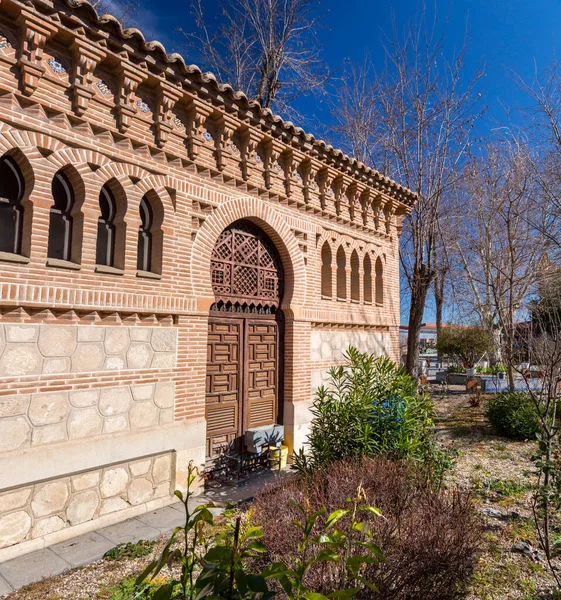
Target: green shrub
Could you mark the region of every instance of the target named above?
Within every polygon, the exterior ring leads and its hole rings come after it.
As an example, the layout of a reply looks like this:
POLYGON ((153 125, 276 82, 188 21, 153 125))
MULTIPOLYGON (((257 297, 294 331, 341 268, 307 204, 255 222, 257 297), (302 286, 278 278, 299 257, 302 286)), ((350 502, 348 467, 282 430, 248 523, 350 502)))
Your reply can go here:
POLYGON ((447 373, 454 374, 465 374, 467 370, 463 367, 459 365, 452 365, 447 368, 447 373))
POLYGON ((492 396, 488 401, 486 413, 491 424, 498 433, 507 437, 520 440, 530 439, 534 439, 540 430, 539 420, 535 406, 528 394, 521 392, 504 392, 492 396))
POLYGON ((124 559, 134 559, 146 556, 150 554, 155 544, 155 541, 140 540, 139 542, 133 543, 131 542, 120 544, 109 550, 104 554, 103 558, 110 561, 114 561, 124 559))
POLYGON ((439 448, 433 438, 433 405, 429 395, 419 390, 416 381, 404 370, 386 357, 376 358, 351 347, 346 354, 346 364, 330 369, 328 386, 321 387, 317 392, 312 409, 313 419, 311 425, 306 452, 300 452, 295 458, 295 466, 302 473, 309 473, 318 468, 346 458, 357 458, 381 454, 400 459, 410 459, 426 465, 435 464, 438 479, 449 465, 448 457, 439 448))
POLYGON ((477 367, 476 369, 478 374, 493 375, 497 375, 500 373, 507 373, 507 367, 501 364, 497 364, 499 365, 484 367, 477 367))
POLYGON ((481 357, 492 348, 492 338, 487 330, 481 327, 474 326, 470 327, 463 327, 448 325, 441 330, 436 346, 439 354, 449 357, 459 362, 466 368, 472 368, 481 357))

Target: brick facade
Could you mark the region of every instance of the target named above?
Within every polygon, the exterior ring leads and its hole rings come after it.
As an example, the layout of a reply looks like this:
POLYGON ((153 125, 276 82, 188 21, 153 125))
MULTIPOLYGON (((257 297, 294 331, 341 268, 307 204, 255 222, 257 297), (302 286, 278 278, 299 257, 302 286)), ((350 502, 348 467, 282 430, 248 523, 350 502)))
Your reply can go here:
POLYGON ((240 218, 250 220, 268 235, 279 253, 283 270, 283 419, 288 445, 296 449, 305 441, 312 393, 328 366, 341 361, 343 347, 351 343, 364 350, 389 353, 396 360, 399 352, 399 282, 398 243, 401 221, 416 199, 412 193, 258 106, 175 55, 167 56, 159 42, 147 43, 139 31, 124 30, 112 17, 101 20, 87 2, 3 0, 0 6, 0 157, 15 165, 23 185, 18 199, 22 238, 17 252, 0 252, 0 561, 173 502, 172 490, 183 485, 189 460, 201 465, 205 458, 205 389, 209 311, 214 299, 211 277, 211 254, 221 231, 240 218), (48 255, 53 203, 53 178, 62 173, 73 197, 68 261, 48 255), (112 264, 98 264, 101 189, 108 189, 114 203, 112 222, 114 240, 112 264), (137 269, 141 199, 146 198, 152 211, 150 270, 137 269))

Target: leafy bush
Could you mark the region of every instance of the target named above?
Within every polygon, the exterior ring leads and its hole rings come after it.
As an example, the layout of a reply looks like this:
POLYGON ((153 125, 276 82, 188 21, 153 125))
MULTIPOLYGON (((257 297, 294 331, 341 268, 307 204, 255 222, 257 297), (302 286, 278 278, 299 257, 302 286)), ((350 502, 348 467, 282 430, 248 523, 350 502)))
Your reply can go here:
POLYGON ((439 354, 449 357, 461 363, 464 368, 472 368, 481 357, 492 348, 492 338, 488 331, 481 327, 462 327, 450 325, 442 328, 436 346, 439 354))
POLYGON ((499 365, 484 367, 476 367, 477 373, 489 375, 497 375, 500 373, 507 373, 507 367, 501 364, 497 364, 499 365))
POLYGON ((186 495, 179 491, 174 492, 185 507, 185 525, 175 529, 159 558, 150 563, 135 581, 124 580, 117 590, 113 590, 113 599, 191 600, 270 600, 282 589, 287 600, 328 600, 308 588, 308 573, 314 568, 332 563, 338 565, 340 578, 332 592, 333 597, 351 600, 362 590, 376 591, 375 587, 364 575, 364 566, 376 564, 384 557, 374 541, 373 531, 369 526, 372 517, 381 518, 379 509, 365 503, 364 491, 360 483, 346 504, 348 508, 338 508, 329 514, 324 507, 311 509, 309 503, 301 504, 291 501, 291 507, 299 517, 288 525, 297 540, 297 551, 289 565, 281 557, 273 563, 266 563, 260 572, 250 572, 247 566, 268 550, 262 541, 264 535, 260 526, 251 526, 239 516, 234 523, 228 523, 224 531, 214 537, 208 537, 208 528, 214 524, 213 517, 209 509, 212 503, 189 510, 189 499, 193 496, 192 485, 198 471, 190 464, 186 495), (156 581, 165 566, 169 566, 178 561, 181 568, 179 578, 167 577, 159 585, 156 581), (336 525, 343 520, 348 520, 351 526, 346 533, 336 525))
MULTIPOLYGON (((469 496, 456 491, 436 491, 412 465, 402 461, 393 461, 383 457, 345 460, 315 471, 306 478, 296 478, 273 485, 257 496, 251 512, 251 523, 261 526, 264 533, 263 541, 269 552, 260 558, 264 563, 282 559, 285 563, 293 564, 298 554, 299 539, 291 524, 300 518, 292 502, 309 504, 310 511, 325 506, 328 512, 345 504, 355 493, 357 486, 362 485, 367 497, 364 503, 376 505, 383 513, 384 519, 373 517, 368 520, 368 526, 384 556, 383 561, 365 565, 363 575, 379 589, 379 596, 365 589, 356 598, 379 598, 385 600, 448 600, 458 598, 467 585, 477 561, 481 534, 481 527, 469 496)), ((337 563, 322 563, 310 569, 306 578, 307 588, 326 595, 341 581, 341 566, 337 563)), ((346 535, 353 536, 351 518, 345 517, 339 521, 338 527, 346 535)))
POLYGON ((498 433, 507 437, 520 440, 530 439, 534 439, 540 430, 539 418, 534 404, 528 394, 521 392, 504 392, 492 396, 488 401, 486 413, 491 424, 498 433))
POLYGON ((131 542, 120 544, 109 550, 104 554, 103 558, 110 561, 115 561, 123 559, 133 559, 149 555, 155 545, 155 541, 140 540, 139 542, 133 543, 131 542))
POLYGON ((433 440, 433 405, 429 395, 419 391, 415 380, 404 370, 386 357, 377 358, 371 355, 364 354, 351 347, 346 354, 346 364, 330 369, 328 386, 319 388, 312 409, 313 416, 306 450, 295 456, 295 467, 302 473, 309 473, 315 469, 345 458, 372 456, 382 454, 397 458, 411 459, 437 469, 440 478, 442 469, 448 466, 448 459, 433 440))

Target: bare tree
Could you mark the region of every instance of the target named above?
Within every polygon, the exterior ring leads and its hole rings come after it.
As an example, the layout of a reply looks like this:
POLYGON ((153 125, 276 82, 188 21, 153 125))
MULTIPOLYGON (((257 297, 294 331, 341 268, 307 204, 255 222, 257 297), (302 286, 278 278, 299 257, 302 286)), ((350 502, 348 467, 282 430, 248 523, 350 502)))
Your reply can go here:
POLYGON ((125 26, 129 25, 135 14, 138 10, 140 6, 140 0, 90 0, 92 5, 100 15, 106 14, 110 14, 114 16, 125 26))
POLYGON ((528 150, 516 142, 506 142, 490 145, 466 167, 463 188, 465 194, 463 217, 457 225, 456 246, 463 270, 459 275, 465 279, 468 287, 466 298, 471 301, 471 307, 481 325, 496 334, 496 340, 500 340, 500 349, 509 371, 509 386, 514 389, 515 340, 517 325, 523 312, 524 305, 533 289, 536 274, 544 254, 545 249, 542 236, 534 226, 533 181, 528 150))
MULTIPOLYGON (((316 36, 320 18, 319 9, 320 0, 220 0, 221 19, 210 20, 205 13, 203 0, 192 0, 192 12, 196 26, 196 32, 183 31, 188 47, 198 53, 206 68, 210 69, 221 80, 244 92, 249 98, 257 100, 263 107, 270 107, 285 113, 297 97, 321 86, 326 80, 327 72, 320 58, 320 45, 316 36)), ((212 7, 216 12, 216 3, 212 7)))
POLYGON ((404 222, 400 258, 409 296, 409 325, 406 369, 417 376, 420 345, 420 333, 427 297, 439 270, 446 265, 437 255, 441 230, 440 219, 449 195, 461 176, 462 166, 470 146, 473 124, 480 114, 476 108, 481 96, 474 91, 482 72, 465 81, 463 59, 465 48, 457 55, 447 59, 443 47, 444 37, 438 34, 436 21, 429 24, 424 16, 420 22, 410 26, 402 37, 395 30, 386 47, 386 66, 381 73, 376 72, 371 63, 351 66, 338 89, 333 111, 337 132, 352 153, 378 168, 419 194, 419 200, 412 213, 404 222))

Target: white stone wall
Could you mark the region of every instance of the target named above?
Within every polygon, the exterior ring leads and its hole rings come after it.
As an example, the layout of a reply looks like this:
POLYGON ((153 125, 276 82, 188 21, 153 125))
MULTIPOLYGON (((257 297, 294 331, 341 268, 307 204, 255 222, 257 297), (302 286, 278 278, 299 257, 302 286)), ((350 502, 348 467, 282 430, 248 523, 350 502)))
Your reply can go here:
POLYGON ((310 338, 310 348, 312 365, 311 382, 313 395, 317 389, 328 381, 328 367, 344 363, 344 354, 350 346, 356 347, 359 351, 380 356, 390 354, 390 337, 388 333, 381 332, 354 330, 313 329, 310 338))
POLYGON ((104 387, 75 391, 0 396, 0 452, 45 445, 162 425, 172 422, 175 391, 175 381, 163 381, 158 383, 104 387))
POLYGON ((175 367, 177 356, 177 329, 170 327, 68 325, 32 324, 0 324, 0 378, 30 375, 47 375, 71 373, 101 372, 128 369, 155 369, 175 367))
POLYGON ((167 497, 172 493, 173 464, 171 452, 126 463, 118 464, 20 488, 0 494, 0 548, 6 548, 12 545, 39 539, 71 527, 76 527, 98 518, 167 497))

